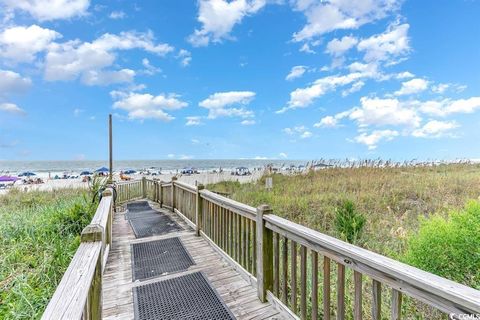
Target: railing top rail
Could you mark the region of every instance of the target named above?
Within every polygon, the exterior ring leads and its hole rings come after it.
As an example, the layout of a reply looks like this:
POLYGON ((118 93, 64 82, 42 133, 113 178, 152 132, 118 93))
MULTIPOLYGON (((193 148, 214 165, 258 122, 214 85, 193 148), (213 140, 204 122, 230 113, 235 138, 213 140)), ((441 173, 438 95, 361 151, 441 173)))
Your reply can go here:
POLYGON ((141 182, 141 179, 133 179, 135 180, 122 181, 116 182, 115 185, 123 185, 136 183, 141 182))
POLYGON ((267 223, 267 227, 275 231, 279 231, 276 227, 286 232, 287 236, 296 236, 303 240, 315 249, 336 255, 348 260, 343 262, 353 268, 359 268, 363 273, 387 283, 400 283, 401 287, 399 289, 444 311, 449 312, 458 307, 462 311, 480 313, 480 291, 405 264, 395 260, 345 242, 321 233, 274 215, 267 215, 263 217, 267 223), (426 292, 440 298, 440 301, 432 301, 432 296, 424 297, 415 296, 415 292, 426 292))
POLYGON ((105 229, 107 224, 111 206, 112 206, 113 197, 111 196, 103 196, 98 206, 90 224, 96 224, 101 226, 105 229))
POLYGON ((192 192, 196 192, 196 187, 192 185, 183 182, 177 181, 175 181, 175 186, 177 186, 181 188, 182 189, 192 192))
POLYGON ((102 247, 102 242, 87 242, 81 243, 61 280, 41 319, 81 319, 82 317, 90 286, 99 260, 102 247))
POLYGON ((225 197, 204 189, 200 191, 201 197, 205 199, 213 202, 225 208, 235 212, 250 219, 254 220, 256 216, 256 208, 250 206, 231 199, 225 197))

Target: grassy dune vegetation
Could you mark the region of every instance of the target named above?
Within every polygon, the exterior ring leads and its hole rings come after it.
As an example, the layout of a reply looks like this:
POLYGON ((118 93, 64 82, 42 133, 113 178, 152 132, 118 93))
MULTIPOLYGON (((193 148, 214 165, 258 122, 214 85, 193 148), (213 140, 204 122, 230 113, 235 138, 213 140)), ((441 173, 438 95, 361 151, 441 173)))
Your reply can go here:
POLYGON ((0 196, 0 319, 35 319, 40 317, 76 250, 80 242, 80 231, 90 222, 97 204, 92 204, 90 195, 84 190, 64 190, 52 192, 23 192, 12 190, 8 194, 0 196))
MULTIPOLYGON (((409 167, 389 168, 371 167, 349 168, 331 168, 294 176, 273 174, 273 191, 265 191, 265 177, 256 183, 244 184, 227 182, 206 186, 212 190, 230 193, 233 199, 255 206, 268 203, 277 215, 376 252, 383 254, 480 290, 480 206, 478 199, 480 192, 480 166, 469 164, 452 164, 432 167, 409 167)), ((423 305, 406 299, 403 309, 414 318, 421 319, 443 318, 423 305)), ((370 319, 368 301, 364 301, 365 318, 370 319)), ((367 281, 364 285, 366 300, 370 295, 367 281)), ((347 313, 351 314, 351 301, 347 301, 347 313)), ((389 310, 388 299, 385 299, 383 310, 389 310)), ((349 292, 354 291, 351 281, 347 285, 349 292)))

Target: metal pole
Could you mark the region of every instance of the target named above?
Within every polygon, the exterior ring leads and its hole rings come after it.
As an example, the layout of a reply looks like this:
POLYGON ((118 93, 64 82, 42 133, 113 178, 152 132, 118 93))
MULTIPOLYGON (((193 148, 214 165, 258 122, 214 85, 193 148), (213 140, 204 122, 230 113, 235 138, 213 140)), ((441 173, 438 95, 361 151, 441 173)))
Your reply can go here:
POLYGON ((112 116, 113 115, 109 114, 109 182, 112 183, 113 181, 113 158, 112 149, 113 151, 112 144, 112 116))

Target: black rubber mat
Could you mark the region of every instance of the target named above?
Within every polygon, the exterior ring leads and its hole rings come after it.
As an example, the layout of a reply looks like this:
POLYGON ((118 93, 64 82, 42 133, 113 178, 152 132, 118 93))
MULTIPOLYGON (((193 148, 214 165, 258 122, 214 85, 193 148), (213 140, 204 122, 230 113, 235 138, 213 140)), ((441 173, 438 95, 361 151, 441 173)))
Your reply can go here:
POLYGON ((129 220, 130 223, 135 234, 136 238, 140 238, 158 235, 162 235, 171 232, 183 230, 180 226, 168 216, 163 214, 157 214, 157 216, 143 218, 133 219, 129 220))
POLYGON ((130 211, 130 210, 125 214, 125 218, 129 220, 134 219, 141 218, 145 218, 154 217, 159 215, 163 215, 156 210, 149 208, 148 209, 141 211, 130 211))
POLYGON ((195 264, 191 257, 184 247, 180 239, 176 237, 174 238, 170 238, 142 243, 132 244, 133 262, 133 267, 132 269, 134 281, 187 270, 191 266, 195 264))
POLYGON ((133 288, 134 300, 135 319, 140 320, 166 319, 177 320, 183 319, 194 320, 199 320, 210 319, 221 320, 236 319, 226 306, 217 293, 210 285, 205 276, 200 272, 190 274, 133 288))
POLYGON ((149 201, 135 201, 137 202, 133 202, 127 203, 127 209, 130 211, 137 211, 150 210, 151 208, 148 202, 149 201))

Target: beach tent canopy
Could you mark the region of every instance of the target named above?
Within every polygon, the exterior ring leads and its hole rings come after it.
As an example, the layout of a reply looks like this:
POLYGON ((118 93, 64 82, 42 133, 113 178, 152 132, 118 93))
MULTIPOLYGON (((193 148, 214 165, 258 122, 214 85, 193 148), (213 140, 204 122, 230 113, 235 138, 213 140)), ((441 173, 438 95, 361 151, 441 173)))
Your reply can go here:
POLYGON ((136 171, 132 169, 128 169, 123 172, 126 174, 135 174, 136 172, 136 171))
POLYGON ((19 180, 19 178, 11 176, 0 176, 0 182, 14 182, 18 180, 19 180))
POLYGON ((18 175, 19 177, 23 177, 23 176, 27 177, 31 176, 35 176, 36 174, 32 172, 28 171, 24 172, 18 175))
POLYGON ((94 172, 109 172, 109 169, 105 167, 102 167, 98 169, 94 172))
POLYGON ((92 172, 88 171, 83 171, 79 174, 82 176, 87 175, 92 175, 92 172))

